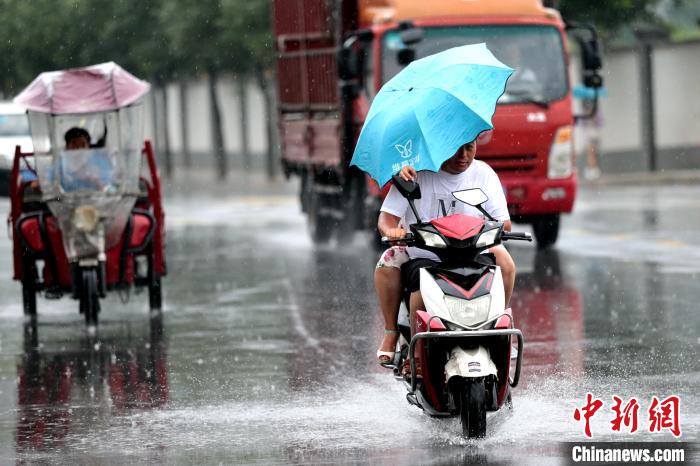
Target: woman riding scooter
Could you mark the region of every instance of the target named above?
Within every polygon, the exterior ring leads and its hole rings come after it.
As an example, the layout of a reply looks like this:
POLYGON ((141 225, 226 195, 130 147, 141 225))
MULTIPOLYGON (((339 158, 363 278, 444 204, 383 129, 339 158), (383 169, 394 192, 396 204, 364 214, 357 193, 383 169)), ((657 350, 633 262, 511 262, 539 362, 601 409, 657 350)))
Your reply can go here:
MULTIPOLYGON (((475 140, 464 145, 449 159, 443 163, 439 172, 417 172, 409 165, 400 170, 401 179, 419 181, 423 196, 415 203, 421 217, 425 221, 457 213, 464 213, 481 216, 477 210, 465 204, 455 202, 451 192, 473 188, 481 188, 490 200, 483 206, 494 219, 505 222, 504 230, 510 231, 511 225, 504 193, 498 175, 485 163, 475 159, 477 146, 475 140)), ((383 253, 375 268, 375 287, 385 323, 384 337, 377 354, 378 362, 384 366, 393 366, 399 334, 397 326, 397 319, 403 286, 411 292, 411 313, 423 305, 418 288, 418 273, 420 269, 437 263, 437 257, 427 251, 403 246, 394 246, 383 253)), ((390 240, 399 240, 405 236, 407 226, 415 222, 415 217, 409 208, 407 201, 392 186, 382 206, 377 227, 383 236, 390 240)), ((503 275, 507 307, 513 290, 516 272, 514 263, 508 251, 500 244, 489 249, 494 255, 503 275)), ((408 364, 403 372, 408 376, 408 364)))

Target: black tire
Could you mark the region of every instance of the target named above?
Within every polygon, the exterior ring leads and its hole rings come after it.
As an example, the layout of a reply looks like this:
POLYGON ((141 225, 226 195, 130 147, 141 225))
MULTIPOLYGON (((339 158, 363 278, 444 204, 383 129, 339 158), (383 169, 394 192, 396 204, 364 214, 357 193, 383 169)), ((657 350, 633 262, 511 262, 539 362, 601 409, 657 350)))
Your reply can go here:
POLYGON ((35 318, 37 313, 37 302, 36 298, 37 290, 36 284, 38 280, 38 274, 34 260, 26 259, 23 263, 22 291, 23 307, 24 316, 35 318))
POLYGON ((537 242, 537 247, 540 249, 545 249, 550 247, 556 243, 558 237, 560 226, 560 214, 555 214, 553 215, 546 215, 537 217, 533 219, 532 224, 533 231, 537 242))
POLYGON ((5 197, 9 197, 10 192, 10 170, 0 169, 0 196, 5 197))
POLYGON ((483 380, 465 380, 460 395, 460 417, 464 436, 468 438, 483 438, 486 434, 486 394, 483 380))
POLYGON ((36 291, 33 285, 27 282, 23 281, 22 284, 22 288, 23 308, 25 316, 36 317, 37 312, 37 308, 36 291))
POLYGON ((148 289, 149 293, 149 306, 151 311, 160 311, 162 308, 162 292, 161 277, 158 276, 151 279, 149 285, 148 289))
POLYGON ((98 322, 98 316, 100 309, 97 280, 97 270, 93 268, 88 269, 83 269, 81 272, 81 284, 79 298, 80 296, 80 311, 84 314, 86 325, 91 326, 97 326, 98 322))
POLYGON ((310 235, 313 242, 317 244, 325 244, 329 242, 336 228, 336 220, 323 212, 325 196, 318 193, 311 192, 308 198, 308 206, 307 221, 310 235))
POLYGON ((24 276, 21 282, 22 286, 23 311, 25 316, 29 316, 35 319, 37 312, 36 285, 37 275, 37 271, 33 263, 25 263, 23 271, 24 276))

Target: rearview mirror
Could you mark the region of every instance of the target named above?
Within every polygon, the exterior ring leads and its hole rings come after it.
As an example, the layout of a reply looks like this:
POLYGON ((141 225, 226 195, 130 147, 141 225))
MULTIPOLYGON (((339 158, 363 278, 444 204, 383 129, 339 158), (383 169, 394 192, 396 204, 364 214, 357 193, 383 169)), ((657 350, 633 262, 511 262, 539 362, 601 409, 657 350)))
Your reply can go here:
POLYGON ((398 174, 392 176, 392 184, 395 186, 402 196, 409 200, 415 200, 421 198, 421 194, 419 185, 414 181, 409 181, 403 180, 398 174))
POLYGON ((488 196, 479 188, 470 189, 461 191, 453 192, 453 196, 458 200, 469 205, 473 206, 477 206, 482 204, 488 200, 488 196))

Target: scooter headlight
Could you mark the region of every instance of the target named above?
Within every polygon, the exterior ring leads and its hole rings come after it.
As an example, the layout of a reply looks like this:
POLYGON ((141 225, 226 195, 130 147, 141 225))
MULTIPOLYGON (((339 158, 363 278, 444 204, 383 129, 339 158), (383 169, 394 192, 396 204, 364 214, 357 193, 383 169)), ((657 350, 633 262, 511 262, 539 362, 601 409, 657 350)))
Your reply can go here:
POLYGON ((453 322, 461 325, 474 326, 487 320, 489 313, 491 301, 491 296, 487 295, 471 300, 457 298, 445 295, 444 300, 453 322))
POLYGON ((93 231, 98 223, 99 217, 97 209, 91 206, 80 206, 75 209, 73 213, 72 221, 75 228, 82 232, 89 233, 93 231))
POLYGON ((421 230, 418 230, 418 232, 426 244, 427 246, 437 248, 446 248, 447 246, 443 238, 439 235, 435 233, 430 232, 421 230))
POLYGON ((477 248, 488 246, 495 244, 499 229, 495 228, 482 233, 479 237, 476 243, 477 248))

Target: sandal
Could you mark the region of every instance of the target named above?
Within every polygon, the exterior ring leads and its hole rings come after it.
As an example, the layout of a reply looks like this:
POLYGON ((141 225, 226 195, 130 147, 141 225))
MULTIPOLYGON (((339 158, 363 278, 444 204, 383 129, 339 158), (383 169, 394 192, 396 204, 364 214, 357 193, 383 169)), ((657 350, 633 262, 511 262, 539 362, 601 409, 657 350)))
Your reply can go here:
MULTIPOLYGON (((396 351, 385 351, 377 350, 377 354, 376 352, 378 363, 382 366, 393 366, 395 357, 396 351)), ((390 329, 384 329, 384 334, 391 334, 395 333, 398 334, 399 332, 398 330, 390 329)))
POLYGON ((407 356, 404 360, 401 370, 401 375, 405 378, 403 379, 410 380, 411 378, 411 368, 410 361, 407 356))
MULTIPOLYGON (((406 357, 401 368, 400 374, 403 376, 406 381, 410 381, 413 375, 411 369, 411 363, 410 358, 406 357)), ((417 364, 416 369, 416 378, 421 380, 422 376, 421 366, 417 364)))

